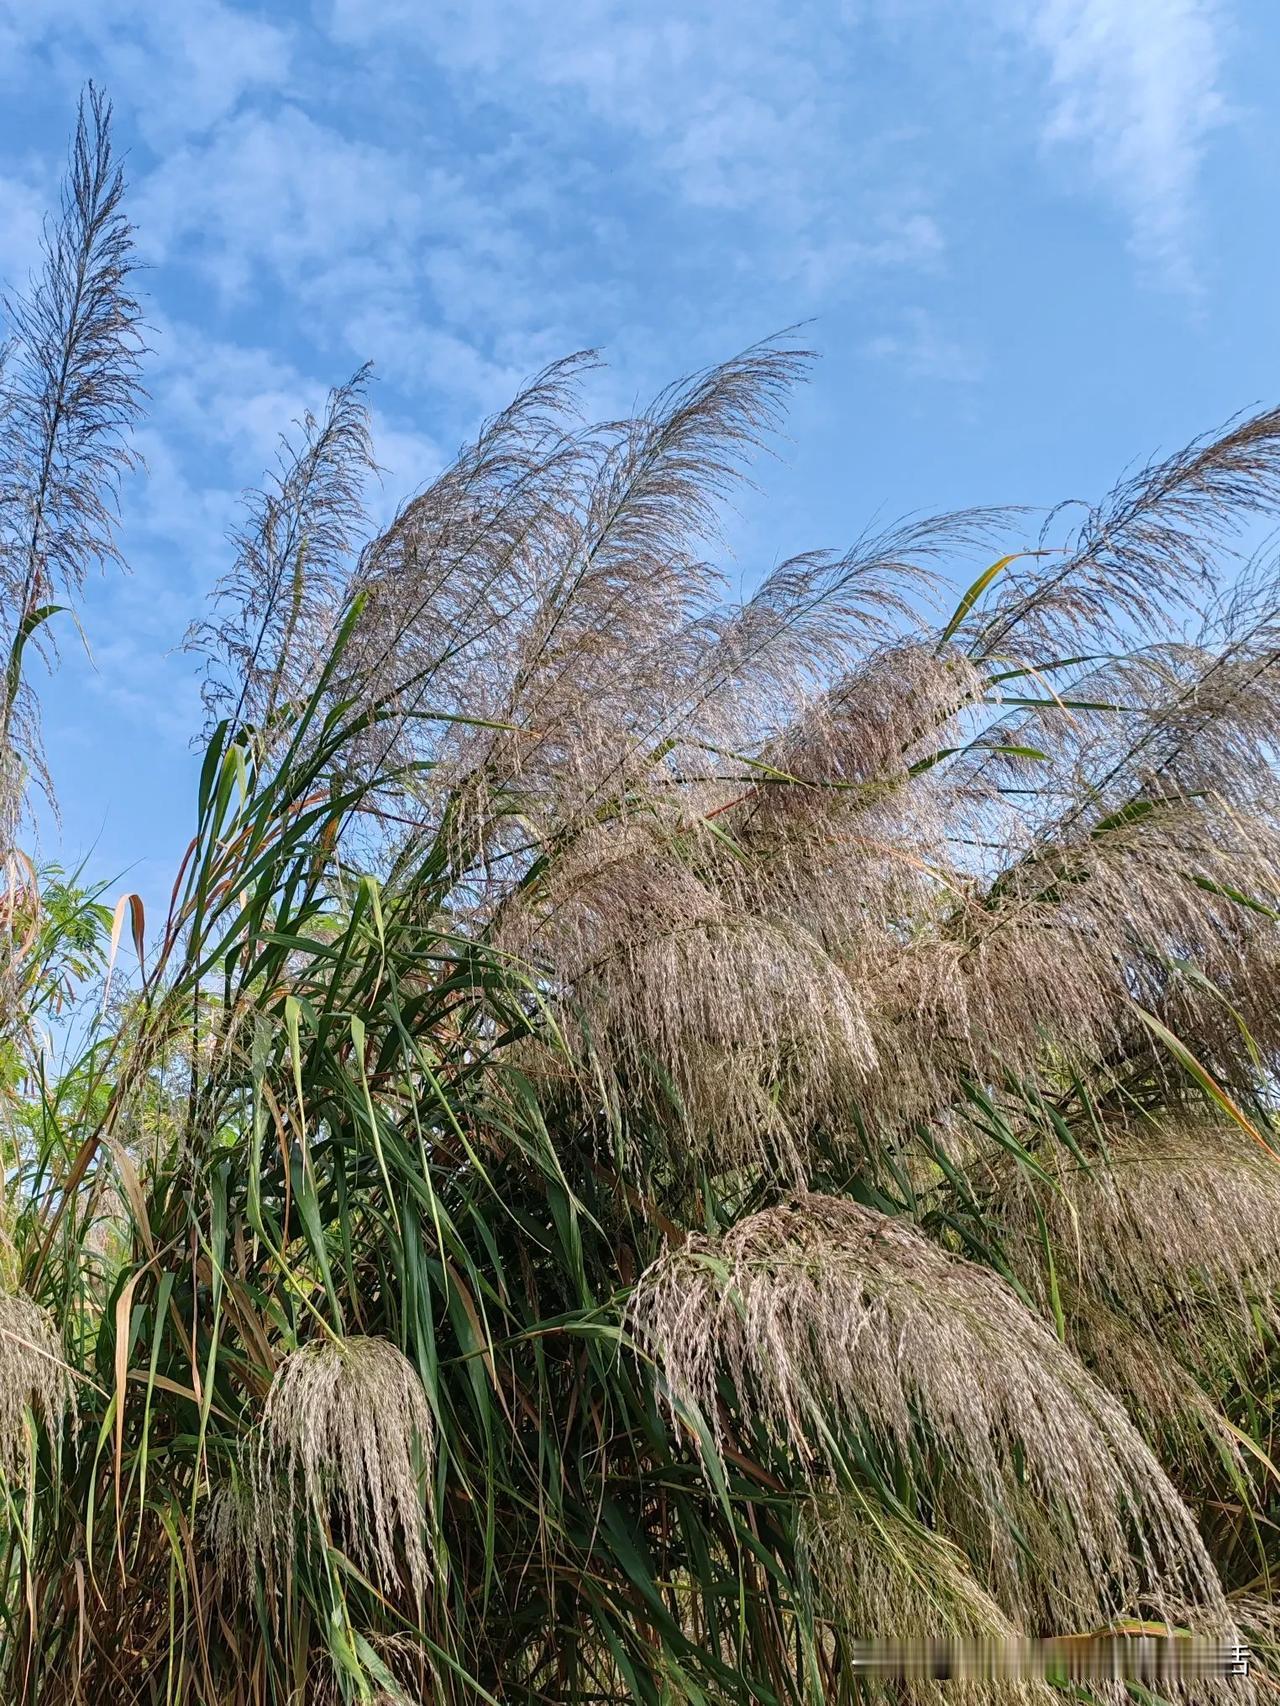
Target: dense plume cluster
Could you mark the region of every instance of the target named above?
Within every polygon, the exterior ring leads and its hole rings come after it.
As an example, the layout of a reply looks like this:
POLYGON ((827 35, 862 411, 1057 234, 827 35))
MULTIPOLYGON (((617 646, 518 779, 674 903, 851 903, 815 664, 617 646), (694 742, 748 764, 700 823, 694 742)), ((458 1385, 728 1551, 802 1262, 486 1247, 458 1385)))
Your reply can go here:
POLYGON ((1100 1621, 1147 1592, 1158 1598, 1162 1587, 1220 1608, 1213 1568, 1178 1496, 1119 1404, 991 1270, 952 1256, 906 1223, 845 1199, 807 1195, 743 1219, 717 1240, 693 1237, 657 1261, 639 1281, 631 1306, 636 1335, 657 1357, 674 1403, 696 1406, 721 1429, 720 1382, 725 1378, 749 1415, 755 1408, 793 1451, 820 1458, 827 1429, 860 1433, 908 1461, 928 1442, 942 1453, 951 1495, 987 1529, 974 1543, 998 1590, 1024 1613, 1100 1621), (1008 1530, 1009 1517, 1053 1532, 1050 1511, 1070 1525, 1067 1551, 1024 1554, 1008 1530), (1130 1523, 1135 1517, 1151 1553, 1146 1584, 1132 1553, 1130 1523))
MULTIPOLYGON (((550 366, 379 530, 364 501, 374 462, 363 370, 299 425, 233 539, 231 564, 191 642, 209 671, 195 829, 162 921, 54 883, 12 845, 27 770, 39 765, 22 652, 112 544, 110 519, 139 397, 130 243, 104 102, 88 100, 40 281, 16 307, 0 402, 0 578, 10 642, 0 746, 3 1121, 0 1464, 13 1530, 0 1555, 0 1694, 22 1706, 297 1706, 302 1700, 813 1704, 866 1698, 853 1643, 866 1636, 1081 1634, 1126 1616, 1277 1640, 1268 1594, 1280 1571, 1273 1437, 1280 1306, 1280 794, 1280 574, 1274 552, 1244 555, 1280 509, 1280 412, 1241 417, 1082 508, 919 517, 730 579, 717 526, 735 483, 771 440, 809 357, 782 336, 670 388, 631 418, 590 423, 580 413, 590 354, 550 366), (114 966, 61 1076, 30 1045, 32 1014, 114 966), (118 960, 127 919, 142 968, 133 983, 118 960)), ((1042 1685, 964 1685, 966 1697, 1040 1705, 1042 1685)))
POLYGON ((1190 1343, 1202 1325, 1217 1338, 1232 1333, 1256 1343, 1255 1309, 1273 1321, 1280 1302, 1280 1164, 1235 1124, 1211 1121, 1189 1109, 1182 1117, 1107 1123, 1087 1155, 1044 1155, 1038 1177, 1019 1170, 1000 1194, 1007 1241, 1032 1276, 1040 1271, 1035 1256, 1042 1222, 1067 1276, 1098 1302, 1119 1302, 1155 1327, 1175 1314, 1190 1343))
MULTIPOLYGON (((462 927, 532 964, 589 1062, 587 1085, 613 1078, 615 1099, 674 1090, 685 1140, 731 1164, 752 1160, 797 1175, 814 1129, 839 1127, 852 1104, 890 1130, 944 1112, 964 1076, 1031 1075, 1047 1060, 1086 1064, 1129 1036, 1134 997, 1155 1010, 1185 998, 1170 963, 1193 958, 1232 1000, 1248 996, 1259 932, 1234 898, 1280 899, 1273 808, 1246 779, 1274 741, 1277 669, 1258 572, 1209 613, 1217 554, 1254 513, 1272 513, 1280 496, 1279 418, 1260 414, 1132 478, 1086 518, 1061 550, 1042 545, 1001 559, 936 630, 917 615, 944 558, 972 559, 1011 517, 980 511, 907 523, 839 555, 806 553, 782 563, 738 606, 703 553, 740 462, 770 433, 807 358, 784 341, 760 346, 665 393, 637 419, 586 427, 575 419, 575 387, 592 358, 579 355, 546 371, 378 536, 353 555, 357 478, 370 456, 357 379, 339 391, 251 518, 204 642, 247 682, 246 660, 286 656, 293 694, 329 680, 330 643, 353 591, 363 602, 330 694, 363 697, 379 711, 344 757, 378 777, 358 821, 394 864, 440 837, 449 852, 450 911, 462 927), (1172 637, 1199 597, 1207 610, 1202 644, 1172 637), (1059 654, 1093 656, 1064 683, 1059 654)), ((273 737, 269 704, 252 718, 259 740, 273 737)), ((1249 999, 1247 1013, 1265 1033, 1265 999, 1249 999)))

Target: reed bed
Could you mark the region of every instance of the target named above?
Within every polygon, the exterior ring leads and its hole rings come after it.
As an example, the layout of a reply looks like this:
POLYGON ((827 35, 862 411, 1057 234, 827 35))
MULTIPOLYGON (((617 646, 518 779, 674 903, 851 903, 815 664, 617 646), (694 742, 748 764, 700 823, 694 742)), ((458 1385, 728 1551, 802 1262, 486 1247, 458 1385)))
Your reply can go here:
MULTIPOLYGON (((1280 574, 1271 551, 1247 554, 1280 508, 1280 410, 1242 416, 1084 507, 920 517, 782 562, 737 602, 717 561, 723 506, 776 430, 810 357, 784 336, 673 386, 632 419, 592 424, 577 409, 588 354, 546 369, 382 529, 363 510, 374 458, 362 370, 297 426, 230 546, 227 571, 189 642, 208 670, 199 790, 167 917, 32 863, 25 800, 43 775, 29 656, 55 634, 90 567, 113 559, 113 505, 144 396, 132 245, 105 101, 87 94, 41 276, 13 304, 0 395, 0 597, 9 645, 3 716, 3 1199, 0 1203, 0 1695, 24 1706, 309 1706, 313 1703, 862 1701, 855 1645, 870 1636, 1083 1634, 1130 1619, 1272 1642, 1278 1508, 1273 1415, 1280 1243, 1277 968, 1280 964, 1280 574), (56 1007, 78 1043, 56 1074, 41 1031, 56 1007)), ((1045 1700, 1044 1680, 965 1683, 965 1698, 1045 1700)))

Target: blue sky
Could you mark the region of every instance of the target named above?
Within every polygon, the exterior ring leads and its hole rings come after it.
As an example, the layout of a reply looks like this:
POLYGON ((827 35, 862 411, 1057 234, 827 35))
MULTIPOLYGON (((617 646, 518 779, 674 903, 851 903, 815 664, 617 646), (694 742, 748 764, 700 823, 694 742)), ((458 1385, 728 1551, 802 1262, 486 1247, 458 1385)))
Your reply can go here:
POLYGON ((146 479, 128 490, 122 540, 133 574, 93 583, 84 612, 93 661, 67 636, 60 675, 43 689, 47 746, 64 819, 40 830, 44 855, 75 859, 160 903, 190 829, 199 709, 197 661, 178 648, 225 558, 224 533, 288 423, 364 360, 372 359, 384 508, 425 479, 524 376, 555 355, 597 344, 610 360, 593 399, 608 414, 645 399, 671 377, 801 319, 823 359, 791 414, 790 435, 731 524, 732 573, 746 584, 783 552, 846 542, 873 519, 959 504, 1096 497, 1123 468, 1280 392, 1275 74, 1280 65, 1280 10, 1266 0, 438 0, 338 0, 261 8, 204 0, 0 0, 0 274, 21 284, 35 256, 41 212, 54 198, 78 86, 90 75, 108 87, 128 164, 152 337, 146 479))

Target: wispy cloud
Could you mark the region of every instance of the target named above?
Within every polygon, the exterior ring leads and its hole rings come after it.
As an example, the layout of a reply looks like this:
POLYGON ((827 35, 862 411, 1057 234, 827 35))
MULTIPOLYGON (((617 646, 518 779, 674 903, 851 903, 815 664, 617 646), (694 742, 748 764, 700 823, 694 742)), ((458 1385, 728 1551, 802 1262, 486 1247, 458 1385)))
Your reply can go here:
POLYGON ((590 291, 585 265, 578 280, 563 277, 565 254, 545 233, 564 210, 521 206, 517 168, 492 173, 486 161, 462 161, 447 144, 427 134, 413 147, 392 147, 342 130, 291 103, 266 111, 250 108, 166 155, 138 189, 137 217, 158 259, 213 283, 226 309, 248 314, 265 299, 291 304, 294 333, 326 350, 326 363, 348 362, 374 361, 380 377, 403 395, 434 398, 467 420, 506 401, 515 385, 549 353, 562 353, 575 308, 590 291))
POLYGON ((893 329, 876 335, 862 346, 863 357, 880 362, 890 362, 910 379, 972 385, 983 377, 984 363, 975 351, 947 333, 940 325, 935 315, 921 307, 904 309, 893 329))
POLYGON ((1018 21, 1030 40, 1047 56, 1053 104, 1043 132, 1047 143, 1083 149, 1094 175, 1128 215, 1136 254, 1176 288, 1193 291, 1196 284, 1195 235, 1198 177, 1209 138, 1225 119, 1226 105, 1221 86, 1223 16, 1217 0, 1036 0, 1018 9, 1018 21))
POLYGON ((720 222, 704 229, 725 261, 767 240, 769 274, 817 295, 866 270, 932 263, 944 245, 924 175, 906 150, 901 157, 878 146, 885 128, 866 98, 854 99, 866 20, 853 9, 811 0, 691 0, 677 8, 656 8, 646 0, 565 0, 553 7, 524 7, 501 0, 440 0, 426 8, 407 0, 334 0, 329 21, 334 37, 372 59, 395 53, 395 64, 428 63, 452 78, 463 102, 476 89, 537 137, 541 148, 576 171, 607 160, 608 181, 720 222))
POLYGON ((825 0, 698 0, 656 11, 648 0, 565 0, 551 8, 488 0, 340 0, 287 24, 223 0, 190 0, 170 15, 147 0, 0 0, 0 41, 11 41, 13 80, 53 76, 71 92, 89 63, 107 80, 145 146, 132 204, 149 258, 189 285, 212 284, 223 320, 250 319, 261 301, 291 305, 295 333, 333 361, 335 348, 373 361, 406 395, 440 397, 460 429, 542 362, 582 342, 630 339, 631 384, 643 389, 688 354, 725 300, 757 304, 738 336, 758 335, 846 296, 861 280, 938 268, 947 240, 915 134, 902 130, 901 113, 858 94, 866 11, 825 0))
POLYGON ((21 289, 29 273, 34 270, 39 260, 44 213, 47 205, 47 194, 30 178, 0 174, 0 276, 10 288, 21 289))

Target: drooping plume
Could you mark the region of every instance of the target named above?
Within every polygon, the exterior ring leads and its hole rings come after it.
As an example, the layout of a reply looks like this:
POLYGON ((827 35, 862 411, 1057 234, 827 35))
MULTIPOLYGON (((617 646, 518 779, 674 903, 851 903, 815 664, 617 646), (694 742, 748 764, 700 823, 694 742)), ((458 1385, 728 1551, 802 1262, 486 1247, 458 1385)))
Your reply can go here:
POLYGON ((38 1422, 52 1436, 57 1434, 74 1393, 72 1376, 61 1345, 44 1311, 30 1298, 20 1293, 0 1291, 0 1474, 12 1481, 20 1480, 29 1461, 31 1438, 29 1422, 38 1422))
POLYGON ((907 1458, 928 1445, 941 1450, 948 1469, 937 1495, 972 1541, 1005 1607, 1039 1614, 1047 1603, 1065 1617, 1104 1617, 1167 1591, 1222 1613, 1221 1590, 1190 1515, 1122 1408, 994 1272, 950 1255, 911 1226, 845 1199, 808 1195, 744 1219, 716 1240, 696 1236, 663 1257, 641 1278, 631 1308, 636 1333, 658 1361, 673 1401, 697 1405, 719 1435, 726 1424, 718 1395, 722 1380, 793 1449, 813 1459, 822 1455, 823 1424, 857 1432, 907 1458), (1060 1550, 1022 1553, 1010 1538, 1010 1516, 1060 1550))
MULTIPOLYGON (((343 1341, 319 1340, 292 1353, 278 1368, 263 1410, 261 1440, 253 1470, 262 1494, 266 1521, 284 1500, 283 1521, 324 1536, 339 1522, 345 1551, 387 1592, 397 1594, 408 1584, 416 1601, 424 1595, 431 1573, 425 1535, 435 1435, 433 1420, 418 1373, 390 1341, 354 1336, 343 1341)), ((286 1532, 276 1543, 291 1546, 294 1537, 286 1532)))
POLYGON ((1074 1343, 1109 1384, 1132 1397, 1140 1417, 1158 1428, 1189 1429, 1231 1451, 1233 1435, 1208 1396, 1233 1368, 1244 1378, 1264 1364, 1267 1338, 1280 1324, 1280 1163, 1237 1126, 1209 1120, 1192 1107, 1179 1114, 1109 1121, 1083 1156, 1061 1151, 1041 1155, 1037 1175, 1003 1161, 994 1171, 993 1205, 1002 1222, 1004 1245, 1023 1283, 1048 1309, 1053 1288, 1074 1343))

